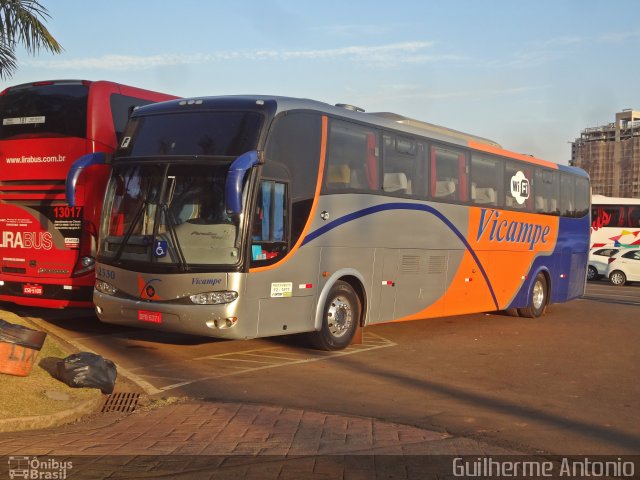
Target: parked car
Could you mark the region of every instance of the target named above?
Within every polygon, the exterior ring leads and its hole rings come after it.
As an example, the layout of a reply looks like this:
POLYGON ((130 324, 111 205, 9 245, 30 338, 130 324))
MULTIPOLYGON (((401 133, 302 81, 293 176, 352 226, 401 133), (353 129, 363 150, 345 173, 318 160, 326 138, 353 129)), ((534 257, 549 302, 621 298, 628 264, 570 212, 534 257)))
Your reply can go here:
POLYGON ((610 257, 606 272, 606 276, 613 285, 623 285, 629 281, 640 281, 640 249, 623 249, 610 257))
POLYGON ((609 262, 608 261, 610 256, 618 252, 621 249, 608 247, 610 248, 594 248, 590 250, 588 261, 587 281, 596 280, 606 274, 606 270, 609 262))

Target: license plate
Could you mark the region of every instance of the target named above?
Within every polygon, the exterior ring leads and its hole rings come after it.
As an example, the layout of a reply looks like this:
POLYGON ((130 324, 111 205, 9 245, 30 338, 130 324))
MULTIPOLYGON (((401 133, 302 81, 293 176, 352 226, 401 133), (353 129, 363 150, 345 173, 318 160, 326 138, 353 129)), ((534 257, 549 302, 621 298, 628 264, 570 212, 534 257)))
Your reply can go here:
POLYGON ((138 320, 144 322, 155 323, 159 324, 162 323, 162 313, 160 312, 147 311, 143 310, 138 310, 138 320))
POLYGON ((23 285, 23 294, 28 295, 42 295, 43 293, 43 287, 40 285, 23 285))

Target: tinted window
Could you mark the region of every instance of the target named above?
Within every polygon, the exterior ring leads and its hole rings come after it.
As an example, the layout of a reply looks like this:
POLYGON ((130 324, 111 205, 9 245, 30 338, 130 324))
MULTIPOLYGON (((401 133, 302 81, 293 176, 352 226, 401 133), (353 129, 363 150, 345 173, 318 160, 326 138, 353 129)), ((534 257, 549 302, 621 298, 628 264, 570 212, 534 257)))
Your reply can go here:
POLYGON ((563 216, 574 217, 576 213, 575 188, 575 179, 569 175, 561 174, 560 191, 560 214, 563 216))
POLYGON ((555 171, 543 169, 536 169, 535 173, 534 186, 535 190, 534 203, 535 212, 544 214, 559 215, 559 188, 560 184, 559 179, 559 173, 555 171))
POLYGON ((446 201, 451 200, 465 201, 468 199, 467 186, 466 155, 461 151, 451 148, 431 147, 431 195, 437 199, 446 201))
POLYGON ((138 117, 132 120, 133 135, 129 143, 126 137, 122 140, 127 147, 119 151, 120 155, 139 156, 170 155, 203 155, 238 156, 248 151, 256 149, 262 122, 262 115, 251 112, 220 112, 201 111, 188 113, 176 113, 138 117))
POLYGON ((112 94, 110 98, 110 103, 115 133, 119 143, 127 121, 134 107, 150 104, 154 102, 133 97, 117 94, 112 94))
POLYGON ((87 109, 88 87, 82 84, 54 84, 48 85, 21 87, 11 89, 0 97, 0 109, 2 120, 0 127, 0 139, 60 136, 85 138, 87 126, 87 109))
POLYGON ((610 249, 601 249, 594 252, 594 255, 605 256, 609 257, 618 252, 618 250, 616 249, 612 249, 608 248, 610 249))
POLYGON ((418 165, 419 152, 424 156, 424 147, 418 143, 415 139, 403 136, 390 134, 385 134, 383 137, 383 190, 390 193, 399 194, 406 194, 410 195, 414 194, 413 187, 415 178, 419 172, 418 165))
POLYGON ((629 259, 636 260, 640 260, 640 251, 638 250, 634 250, 632 251, 631 251, 622 255, 622 257, 629 259))
POLYGON ((471 201, 476 204, 496 206, 499 205, 498 199, 502 197, 500 193, 503 184, 504 164, 502 160, 481 155, 474 154, 471 159, 471 201))
POLYGON ((589 214, 590 206, 590 184, 588 179, 581 177, 576 177, 576 189, 575 193, 576 205, 576 210, 575 215, 577 218, 581 218, 589 214))
POLYGON ((523 164, 507 162, 505 172, 505 204, 507 207, 519 210, 532 210, 532 203, 533 196, 531 180, 532 180, 532 171, 530 166, 523 164))
POLYGON ((600 205, 592 207, 592 226, 595 228, 608 227, 622 227, 625 223, 625 211, 624 206, 610 205, 600 205))
POLYGON ((330 124, 326 167, 324 182, 326 189, 334 191, 351 189, 368 190, 379 190, 378 143, 378 136, 376 130, 347 122, 332 120, 330 124))
POLYGON ((318 179, 318 173, 320 158, 321 134, 321 117, 317 114, 298 112, 292 112, 278 117, 270 130, 266 148, 266 161, 263 171, 263 175, 269 178, 278 179, 289 181, 292 206, 292 224, 291 228, 292 244, 297 241, 307 222, 312 205, 318 179))

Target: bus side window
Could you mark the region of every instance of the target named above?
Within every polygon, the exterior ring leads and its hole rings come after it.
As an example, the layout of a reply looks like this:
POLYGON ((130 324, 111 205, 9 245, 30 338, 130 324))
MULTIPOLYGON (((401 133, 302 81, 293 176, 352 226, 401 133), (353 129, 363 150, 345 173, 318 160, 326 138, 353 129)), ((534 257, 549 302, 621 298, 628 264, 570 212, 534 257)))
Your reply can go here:
POLYGON ((567 217, 574 217, 576 212, 575 193, 575 179, 569 175, 561 174, 560 179, 560 215, 567 217))
POLYGON ((383 153, 382 157, 383 167, 383 190, 388 193, 413 195, 413 178, 417 168, 416 155, 416 141, 411 138, 397 135, 383 134, 383 153))
POLYGON ((535 172, 534 187, 535 191, 534 204, 535 212, 538 213, 553 215, 559 215, 559 208, 558 203, 559 193, 559 181, 558 172, 540 168, 536 168, 535 172))
POLYGON ((337 191, 348 190, 378 190, 378 134, 374 131, 353 123, 337 120, 331 120, 329 135, 326 168, 324 179, 325 190, 337 191))
POLYGON ((258 261, 260 265, 273 263, 287 251, 287 189, 284 183, 272 181, 262 181, 259 186, 256 202, 256 207, 252 227, 252 264, 258 261))
POLYGON ((575 199, 576 201, 576 210, 575 214, 577 218, 581 218, 589 214, 590 204, 590 188, 589 179, 581 177, 576 177, 575 181, 576 183, 575 199))
POLYGON ((431 147, 431 196, 444 201, 468 201, 467 174, 466 155, 461 151, 448 148, 431 147))
POLYGON ((497 206, 498 202, 500 187, 503 182, 502 178, 503 174, 503 163, 500 159, 487 157, 487 156, 473 154, 471 160, 471 201, 475 204, 497 206))
POLYGON ((523 211, 533 211, 533 206, 532 175, 533 173, 531 168, 528 168, 527 164, 507 162, 505 172, 505 207, 523 211))

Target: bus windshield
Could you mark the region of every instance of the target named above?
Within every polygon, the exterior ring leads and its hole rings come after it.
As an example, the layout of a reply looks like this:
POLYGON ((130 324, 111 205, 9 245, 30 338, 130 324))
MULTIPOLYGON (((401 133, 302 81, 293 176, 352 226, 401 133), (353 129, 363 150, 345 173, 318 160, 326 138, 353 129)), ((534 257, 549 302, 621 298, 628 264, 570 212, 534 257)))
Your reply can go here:
POLYGON ((43 137, 86 137, 88 87, 81 82, 71 83, 32 85, 10 89, 4 94, 0 96, 0 110, 2 117, 2 123, 0 127, 0 140, 43 137))
POLYGON ((256 148, 262 117, 258 112, 204 111, 202 112, 174 113, 169 115, 157 116, 151 115, 133 118, 126 132, 118 155, 134 157, 176 155, 238 156, 256 148))
POLYGON ((110 215, 105 215, 102 234, 101 256, 105 261, 153 263, 158 269, 164 267, 183 270, 201 269, 213 265, 235 264, 238 260, 238 225, 225 213, 224 192, 228 162, 220 163, 187 162, 180 160, 176 162, 124 164, 114 166, 105 206, 110 215))

